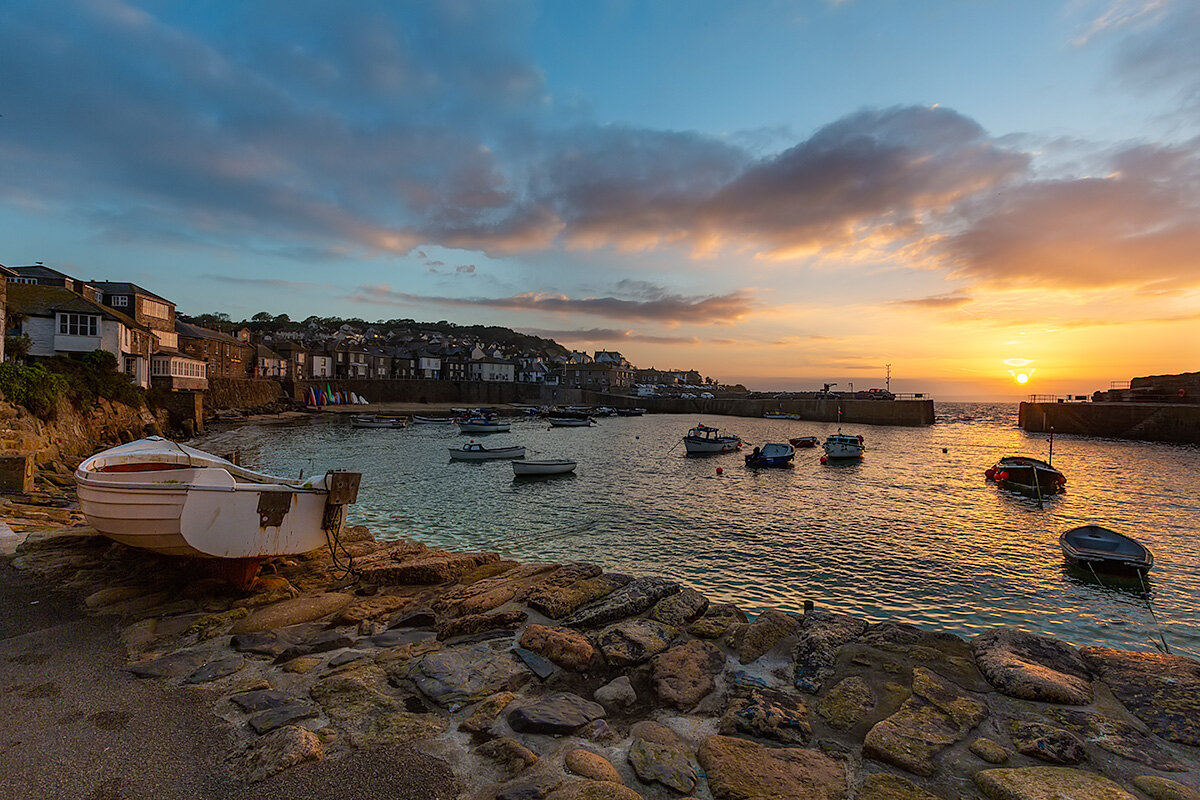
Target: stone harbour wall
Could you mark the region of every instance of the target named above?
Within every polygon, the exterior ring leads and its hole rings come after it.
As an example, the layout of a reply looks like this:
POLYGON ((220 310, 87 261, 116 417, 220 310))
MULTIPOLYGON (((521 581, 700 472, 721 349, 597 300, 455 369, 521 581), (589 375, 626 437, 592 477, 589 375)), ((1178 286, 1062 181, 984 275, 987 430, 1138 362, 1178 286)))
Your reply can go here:
POLYGON ((934 424, 934 405, 932 400, 783 399, 777 400, 718 397, 713 398, 627 397, 588 391, 568 390, 568 401, 589 405, 628 408, 642 407, 654 413, 715 414, 748 417, 761 417, 768 412, 780 412, 799 415, 806 420, 860 424, 914 426, 934 424))
POLYGON ((512 382, 455 381, 445 380, 397 379, 315 379, 310 381, 294 381, 290 383, 289 395, 296 400, 306 401, 309 388, 356 393, 371 403, 462 403, 466 405, 496 405, 519 402, 532 397, 531 402, 537 402, 540 395, 540 387, 535 384, 523 384, 512 382))
POLYGON ((378 542, 363 528, 347 529, 342 538, 355 560, 355 580, 344 581, 325 551, 281 559, 246 592, 197 573, 196 565, 123 548, 77 527, 29 537, 13 564, 52 585, 81 588, 86 608, 120 626, 132 675, 203 694, 216 715, 240 731, 231 761, 250 784, 313 760, 405 743, 443 758, 458 776, 459 796, 473 800, 637 800, 641 798, 933 800, 954 798, 1116 800, 1200 799, 1200 662, 1178 655, 1085 647, 1010 629, 987 630, 971 640, 894 622, 876 623, 821 609, 798 615, 770 609, 752 619, 736 605, 711 603, 702 593, 663 577, 615 573, 593 564, 517 563, 492 553, 443 551, 408 541, 378 542))
POLYGON ((208 378, 208 389, 205 395, 205 407, 210 410, 225 410, 229 409, 254 410, 274 407, 284 396, 284 389, 279 381, 266 378, 218 378, 208 378))
POLYGON ((43 467, 57 463, 68 463, 70 467, 103 445, 111 446, 160 432, 165 425, 165 414, 158 415, 143 407, 137 408, 101 398, 90 409, 80 410, 61 398, 53 418, 48 421, 40 419, 21 407, 0 400, 0 453, 32 454, 37 465, 43 467))
POLYGON ((1125 439, 1135 439, 1176 443, 1200 444, 1200 405, 1128 403, 1034 403, 1022 402, 1019 407, 1019 426, 1029 432, 1047 432, 1052 428, 1055 432, 1125 439))

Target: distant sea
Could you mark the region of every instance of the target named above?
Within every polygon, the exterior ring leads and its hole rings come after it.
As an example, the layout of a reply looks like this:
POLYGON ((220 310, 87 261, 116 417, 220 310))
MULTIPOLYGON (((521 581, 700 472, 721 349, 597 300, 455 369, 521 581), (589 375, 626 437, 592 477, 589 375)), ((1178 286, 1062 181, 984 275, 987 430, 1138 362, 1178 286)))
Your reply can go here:
POLYGON ((543 420, 514 419, 511 433, 485 436, 487 446, 520 443, 535 457, 569 457, 580 462, 575 475, 541 480, 514 479, 508 462, 450 463, 447 450, 469 440, 453 426, 415 425, 403 430, 353 430, 344 416, 322 415, 295 423, 254 423, 212 432, 193 443, 217 454, 240 448, 244 464, 289 477, 339 467, 363 473, 360 497, 348 521, 369 526, 379 537, 409 537, 439 547, 494 551, 522 561, 592 561, 614 571, 671 576, 702 591, 713 601, 736 602, 752 614, 773 607, 799 612, 805 603, 878 621, 895 620, 970 637, 988 627, 1003 624, 1076 642, 1150 651, 1161 634, 1172 651, 1200 656, 1197 600, 1200 596, 1200 447, 1058 435, 1053 441, 1053 463, 1068 476, 1067 492, 1044 503, 987 483, 982 472, 1003 455, 1050 456, 1048 437, 1018 430, 1016 403, 937 403, 937 423, 918 428, 846 425, 845 432, 863 435, 868 450, 859 464, 820 465, 820 450, 799 450, 793 469, 747 470, 740 454, 686 458, 680 437, 698 421, 736 431, 750 445, 836 431, 833 423, 683 415, 601 418, 594 428, 549 428, 543 420), (1062 530, 1095 522, 1132 536, 1153 549, 1157 563, 1144 588, 1136 581, 1109 585, 1065 566, 1057 540, 1062 530))

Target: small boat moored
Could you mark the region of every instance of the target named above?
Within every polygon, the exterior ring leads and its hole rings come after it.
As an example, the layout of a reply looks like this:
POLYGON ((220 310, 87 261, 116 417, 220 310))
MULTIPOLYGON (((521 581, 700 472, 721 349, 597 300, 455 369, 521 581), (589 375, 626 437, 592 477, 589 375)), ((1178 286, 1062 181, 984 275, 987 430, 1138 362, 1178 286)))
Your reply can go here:
POLYGON ((986 478, 999 484, 1004 487, 1024 492, 1045 495, 1065 491, 1066 477, 1049 463, 1035 458, 1020 456, 1007 456, 1002 458, 984 473, 986 478))
POLYGON ((745 455, 745 462, 747 467, 787 467, 792 466, 796 449, 789 443, 768 443, 759 447, 755 447, 752 453, 745 455))
POLYGON ((563 459, 546 459, 544 460, 515 460, 511 462, 516 476, 554 475, 566 474, 573 472, 577 465, 575 461, 563 459))
POLYGON ((863 438, 860 434, 856 436, 841 433, 840 428, 837 433, 830 435, 823 444, 825 455, 822 459, 860 459, 865 449, 863 438))
POLYGON ((618 408, 616 411, 617 416, 626 417, 643 416, 646 412, 646 408, 618 408))
POLYGON ((1124 535, 1097 525, 1084 525, 1067 531, 1060 535, 1059 543, 1067 560, 1073 564, 1097 570, 1145 572, 1153 568, 1154 558, 1150 550, 1133 539, 1124 535))
POLYGON ((510 423, 498 421, 488 417, 470 417, 456 421, 461 433, 484 433, 507 432, 510 430, 510 423))
POLYGON ((473 441, 459 448, 448 448, 451 460, 467 460, 476 461, 502 459, 520 459, 525 457, 525 447, 519 446, 496 448, 485 448, 480 444, 473 441))
POLYGON ((414 424, 449 424, 455 421, 451 418, 438 418, 413 415, 412 420, 414 424))
POLYGON ((556 427, 588 427, 594 424, 594 420, 589 417, 549 417, 548 419, 551 426, 556 427))
POLYGON ((334 470, 299 482, 255 472, 208 453, 158 437, 150 437, 106 450, 83 461, 75 472, 80 509, 93 527, 104 536, 126 545, 168 555, 240 560, 247 569, 242 576, 246 583, 255 577, 258 561, 268 557, 303 553, 327 546, 330 538, 340 535, 346 505, 356 502, 360 474, 334 470))
POLYGON ((351 427, 358 428, 401 428, 405 427, 405 419, 397 417, 386 417, 375 415, 351 415, 350 419, 351 427))
POLYGON ((729 452, 738 449, 743 445, 739 436, 731 434, 722 434, 718 428, 699 424, 690 430, 683 438, 686 450, 689 455, 716 454, 729 452))
POLYGON ((805 436, 803 437, 793 437, 788 440, 791 445, 796 448, 815 448, 819 443, 818 437, 812 436, 805 436))

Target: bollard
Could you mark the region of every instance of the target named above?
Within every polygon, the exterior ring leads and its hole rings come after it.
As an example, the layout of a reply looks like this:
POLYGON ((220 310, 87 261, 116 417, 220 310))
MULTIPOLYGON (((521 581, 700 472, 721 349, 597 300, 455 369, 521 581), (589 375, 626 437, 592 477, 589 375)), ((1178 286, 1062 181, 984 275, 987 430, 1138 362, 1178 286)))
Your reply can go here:
POLYGON ((813 611, 814 607, 814 602, 811 600, 805 600, 803 606, 804 604, 804 613, 807 614, 813 611))

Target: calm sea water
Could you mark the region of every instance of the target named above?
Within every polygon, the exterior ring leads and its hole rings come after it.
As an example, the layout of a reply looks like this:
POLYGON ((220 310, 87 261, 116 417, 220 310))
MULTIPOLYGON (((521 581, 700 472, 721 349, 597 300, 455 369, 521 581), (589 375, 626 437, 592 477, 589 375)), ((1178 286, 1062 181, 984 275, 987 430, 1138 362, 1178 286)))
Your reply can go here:
MULTIPOLYGON (((844 432, 863 435, 869 450, 859 464, 821 466, 818 450, 800 450, 790 470, 749 470, 739 454, 685 458, 680 438, 699 418, 680 415, 601 419, 594 428, 548 428, 544 421, 514 419, 511 433, 478 437, 489 446, 523 444, 535 458, 569 457, 580 462, 575 476, 515 480, 508 462, 450 463, 447 448, 469 440, 452 426, 416 425, 403 430, 355 430, 344 417, 325 415, 293 424, 250 424, 211 433, 194 443, 217 454, 240 448, 244 464, 286 476, 342 467, 363 473, 360 497, 349 518, 383 536, 407 536, 433 546, 493 551, 522 560, 593 561, 620 572, 667 575, 697 587, 715 601, 737 602, 752 613, 770 607, 799 611, 805 602, 878 621, 892 619, 969 636, 999 623, 1075 641, 1149 651, 1161 632, 1172 651, 1200 655, 1197 601, 1200 595, 1200 448, 1060 435, 1054 439, 1053 463, 1068 476, 1067 493, 1038 502, 984 481, 982 472, 1004 454, 1048 457, 1048 437, 1016 428, 1016 405, 938 404, 936 425, 918 428, 847 425, 844 432), (1154 550, 1156 564, 1144 591, 1137 583, 1109 587, 1065 567, 1057 542, 1060 532, 1084 523, 1098 523, 1133 536, 1154 550)), ((827 423, 709 416, 703 422, 729 429, 755 444, 802 435, 826 436, 837 428, 827 423)))

